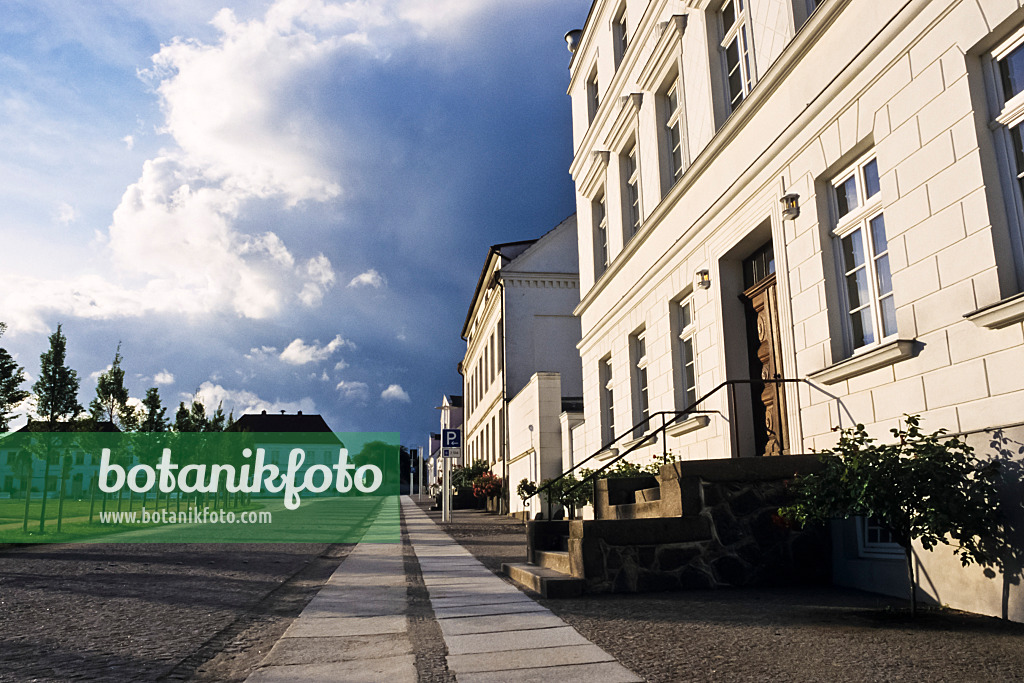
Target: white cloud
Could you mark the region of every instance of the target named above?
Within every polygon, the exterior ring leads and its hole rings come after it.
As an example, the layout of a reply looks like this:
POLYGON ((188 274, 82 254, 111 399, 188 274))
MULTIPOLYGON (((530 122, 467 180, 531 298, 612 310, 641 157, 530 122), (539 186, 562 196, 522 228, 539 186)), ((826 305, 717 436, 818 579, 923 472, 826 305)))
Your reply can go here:
POLYGON ((336 389, 340 394, 342 399, 356 403, 365 403, 368 397, 369 392, 369 388, 366 383, 354 381, 341 381, 337 384, 336 389))
POLYGON ((112 365, 107 365, 106 367, 100 370, 95 371, 89 374, 90 381, 96 382, 101 375, 107 372, 112 369, 112 365))
POLYGON ((133 135, 127 135, 120 140, 124 143, 127 150, 130 151, 133 149, 135 141, 133 135))
POLYGON ((312 344, 307 344, 300 338, 293 341, 280 353, 280 360, 293 365, 302 365, 325 360, 331 356, 338 349, 346 347, 355 348, 353 343, 344 339, 338 334, 330 343, 321 347, 316 341, 312 344))
POLYGON ((175 379, 174 375, 165 369, 154 376, 153 380, 155 384, 160 385, 169 385, 174 383, 175 379))
POLYGON ((392 384, 381 393, 381 398, 386 401, 411 402, 411 400, 407 392, 398 384, 392 384))
POLYGON ((233 413, 236 420, 243 414, 257 414, 264 410, 271 414, 283 410, 289 413, 295 413, 301 411, 305 414, 316 414, 317 410, 314 401, 307 396, 296 401, 270 401, 262 398, 253 392, 242 390, 232 390, 211 382, 203 382, 194 398, 201 401, 210 414, 221 404, 225 414, 233 413))
POLYGON ((386 280, 376 269, 371 269, 355 277, 349 282, 348 287, 352 288, 368 286, 379 289, 386 285, 386 280))
POLYGON ((346 361, 342 359, 337 362, 334 367, 334 371, 340 371, 345 369, 349 367, 349 365, 346 361))
POLYGON ((278 355, 278 350, 276 347, 268 346, 252 347, 249 353, 243 356, 248 360, 261 362, 278 355))
POLYGON ((58 224, 59 223, 66 226, 76 221, 79 217, 79 212, 75 207, 65 202, 61 202, 57 207, 56 216, 58 224))

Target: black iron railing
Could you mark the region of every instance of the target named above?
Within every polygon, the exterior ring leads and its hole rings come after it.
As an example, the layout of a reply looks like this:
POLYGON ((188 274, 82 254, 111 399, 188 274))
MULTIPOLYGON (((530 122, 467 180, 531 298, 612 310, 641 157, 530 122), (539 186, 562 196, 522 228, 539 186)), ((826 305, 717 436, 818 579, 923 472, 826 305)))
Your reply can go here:
MULTIPOLYGON (((621 442, 629 443, 628 447, 598 469, 593 471, 561 493, 564 499, 578 489, 593 482, 601 474, 630 454, 654 442, 657 437, 661 437, 663 462, 668 463, 668 457, 665 433, 670 427, 686 418, 702 414, 721 414, 721 411, 697 408, 722 389, 727 389, 729 396, 729 413, 726 419, 730 426, 731 443, 737 443, 736 409, 735 386, 740 385, 788 384, 803 383, 833 399, 839 399, 807 380, 777 377, 773 379, 737 379, 724 381, 696 400, 683 411, 660 411, 652 414, 605 444, 597 451, 539 488, 524 501, 546 492, 547 519, 551 520, 553 498, 551 494, 554 487, 582 466, 613 448, 621 442), (660 426, 652 430, 648 428, 656 418, 660 418, 660 426), (641 428, 645 428, 640 437, 635 436, 641 428)), ((780 448, 784 451, 789 445, 782 442, 785 432, 779 429, 780 448)))

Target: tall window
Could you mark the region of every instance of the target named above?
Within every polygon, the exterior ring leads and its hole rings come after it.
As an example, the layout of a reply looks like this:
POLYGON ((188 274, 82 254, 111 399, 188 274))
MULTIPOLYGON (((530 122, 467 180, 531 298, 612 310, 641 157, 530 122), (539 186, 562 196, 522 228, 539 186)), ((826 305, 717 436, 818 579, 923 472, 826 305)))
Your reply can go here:
POLYGON ((994 99, 998 113, 991 126, 996 132, 997 142, 1002 151, 1005 175, 1009 183, 1006 193, 1010 205, 1008 209, 1011 219, 1011 239, 1014 249, 1019 278, 1024 282, 1024 29, 1020 29, 1012 40, 999 47, 992 55, 994 99))
POLYGON ((623 2, 612 25, 615 50, 615 63, 617 69, 621 63, 627 49, 629 37, 627 27, 627 11, 626 3, 623 2))
POLYGON ((613 382, 611 357, 608 356, 600 361, 599 368, 600 396, 602 443, 606 444, 615 439, 613 382))
POLYGON ((694 341, 696 326, 694 321, 692 297, 687 297, 675 303, 676 358, 678 370, 676 374, 677 380, 677 395, 676 402, 677 410, 683 410, 692 407, 697 398, 696 387, 696 375, 694 341))
POLYGON ((834 208, 837 221, 834 236, 838 239, 846 304, 847 335, 853 350, 876 344, 895 335, 897 329, 884 216, 882 208, 878 164, 873 155, 864 158, 833 181, 834 208))
POLYGON ((650 416, 649 392, 648 385, 648 356, 646 338, 646 330, 642 330, 631 336, 631 343, 633 359, 633 383, 634 393, 633 412, 634 422, 637 426, 634 436, 638 437, 647 432, 651 425, 643 422, 650 416))
POLYGON ((601 275, 607 268, 610 262, 608 239, 608 228, 604 194, 603 189, 592 203, 592 208, 594 231, 595 269, 595 279, 601 275))
POLYGON ((667 183, 666 189, 676 183, 683 173, 684 157, 682 129, 682 110, 678 77, 676 77, 662 94, 664 144, 666 157, 667 183))
POLYGON ((730 111, 734 111, 750 92, 754 83, 752 53, 747 22, 746 0, 727 0, 720 13, 723 38, 721 44, 724 62, 730 106, 730 111))
POLYGON ((634 141, 621 156, 621 176, 623 180, 623 199, 622 203, 624 214, 623 220, 624 236, 624 243, 639 231, 641 223, 640 191, 639 184, 638 151, 634 141))
POLYGON ((600 102, 600 97, 598 75, 597 65, 595 64, 590 76, 587 81, 588 122, 592 123, 596 116, 600 102))

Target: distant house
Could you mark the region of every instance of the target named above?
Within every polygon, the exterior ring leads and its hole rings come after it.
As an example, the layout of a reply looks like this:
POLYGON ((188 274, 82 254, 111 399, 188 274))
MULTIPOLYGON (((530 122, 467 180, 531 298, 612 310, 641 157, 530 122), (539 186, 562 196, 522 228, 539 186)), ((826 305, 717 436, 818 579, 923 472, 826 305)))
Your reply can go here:
MULTIPOLYGON (((572 314, 579 301, 579 274, 576 218, 574 214, 538 239, 493 245, 488 251, 462 331, 467 350, 459 368, 464 380, 465 416, 463 447, 465 462, 486 461, 497 476, 509 479, 513 460, 524 459, 515 476, 527 476, 526 458, 536 459, 532 470, 538 475, 553 476, 560 472, 562 457, 559 439, 544 439, 549 448, 542 450, 529 445, 530 426, 539 434, 541 427, 538 410, 517 411, 536 423, 511 424, 510 404, 521 392, 536 393, 538 371, 558 378, 556 393, 563 397, 582 397, 583 378, 577 346, 580 339, 580 321, 572 314), (515 433, 528 447, 520 452, 509 448, 515 433)), ((544 401, 543 409, 551 414, 556 425, 561 402, 544 401)), ((540 407, 535 395, 522 401, 540 407)), ((549 394, 553 384, 547 381, 545 387, 549 394)))
MULTIPOLYGON (((24 442, 20 438, 10 439, 14 434, 23 435, 36 432, 48 432, 74 433, 81 429, 80 423, 59 422, 50 429, 45 422, 30 420, 26 425, 0 442, 0 498, 18 497, 23 489, 25 479, 19 468, 18 457, 21 449, 13 446, 13 441, 24 442)), ((90 452, 73 444, 68 450, 71 463, 65 490, 66 496, 79 497, 89 491, 99 463, 99 454, 90 452)), ((37 457, 32 458, 32 473, 29 485, 31 491, 37 493, 44 489, 45 462, 37 457)), ((50 477, 45 486, 50 497, 56 497, 59 492, 59 482, 60 464, 51 463, 50 477)), ((96 421, 89 433, 120 433, 120 429, 110 421, 96 421)))
MULTIPOLYGON (((259 434, 254 447, 265 450, 265 463, 276 465, 283 470, 288 466, 289 455, 294 448, 301 448, 306 455, 300 473, 317 464, 332 466, 338 462, 340 449, 345 447, 344 443, 338 438, 320 415, 304 415, 301 410, 294 414, 272 414, 264 410, 259 414, 245 414, 229 427, 226 432, 243 432, 259 434)), ((330 489, 322 494, 305 493, 304 495, 329 495, 330 489)), ((266 492, 257 495, 277 495, 266 492)))

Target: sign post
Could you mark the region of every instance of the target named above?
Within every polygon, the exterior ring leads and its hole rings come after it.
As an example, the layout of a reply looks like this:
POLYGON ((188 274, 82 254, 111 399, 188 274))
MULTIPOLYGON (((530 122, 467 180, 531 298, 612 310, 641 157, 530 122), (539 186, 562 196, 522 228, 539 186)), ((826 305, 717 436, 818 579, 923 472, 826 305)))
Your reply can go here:
POLYGON ((441 453, 444 467, 443 472, 442 517, 442 522, 450 523, 451 519, 453 490, 451 484, 451 475, 452 469, 451 460, 461 456, 462 432, 456 429, 443 429, 441 437, 441 453))

